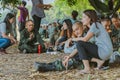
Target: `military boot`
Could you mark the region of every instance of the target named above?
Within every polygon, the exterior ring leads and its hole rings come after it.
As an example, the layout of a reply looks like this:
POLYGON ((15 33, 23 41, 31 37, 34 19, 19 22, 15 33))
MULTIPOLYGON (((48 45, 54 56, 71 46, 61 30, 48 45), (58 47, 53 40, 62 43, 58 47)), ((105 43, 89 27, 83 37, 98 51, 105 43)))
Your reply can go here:
POLYGON ((35 62, 33 66, 35 70, 40 72, 53 71, 55 70, 55 66, 51 64, 45 63, 35 62))

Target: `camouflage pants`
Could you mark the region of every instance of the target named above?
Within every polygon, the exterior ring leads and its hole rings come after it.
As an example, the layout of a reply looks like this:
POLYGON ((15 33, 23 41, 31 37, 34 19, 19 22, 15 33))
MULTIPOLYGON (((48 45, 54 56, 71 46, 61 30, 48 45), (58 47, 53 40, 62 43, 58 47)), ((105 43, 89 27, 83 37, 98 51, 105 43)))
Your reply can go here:
MULTIPOLYGON (((42 72, 49 71, 62 71, 67 69, 63 66, 62 61, 63 60, 59 59, 55 61, 50 63, 44 63, 36 62, 34 63, 34 67, 36 71, 44 71, 42 72)), ((73 58, 74 59, 70 59, 68 63, 68 67, 66 68, 71 69, 78 68, 79 69, 83 69, 83 65, 81 61, 78 61, 73 58)))
POLYGON ((20 51, 23 51, 24 49, 28 52, 26 53, 37 53, 37 45, 32 46, 30 45, 24 44, 18 47, 20 51))

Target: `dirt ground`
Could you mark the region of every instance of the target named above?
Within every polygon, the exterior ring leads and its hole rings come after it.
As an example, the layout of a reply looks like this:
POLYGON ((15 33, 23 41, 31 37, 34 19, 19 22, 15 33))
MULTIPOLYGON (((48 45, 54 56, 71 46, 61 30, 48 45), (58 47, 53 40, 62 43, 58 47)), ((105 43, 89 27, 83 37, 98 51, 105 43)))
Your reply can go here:
POLYGON ((8 50, 9 54, 1 55, 0 56, 0 80, 120 80, 120 65, 119 63, 115 64, 111 64, 110 67, 110 69, 103 71, 94 71, 94 73, 92 74, 86 74, 82 75, 80 74, 78 75, 79 70, 75 69, 66 71, 60 71, 62 72, 57 71, 53 72, 54 71, 50 72, 41 73, 35 72, 33 70, 33 64, 35 61, 44 62, 49 62, 54 61, 59 58, 61 58, 66 54, 58 54, 54 55, 42 54, 38 55, 37 53, 35 54, 26 54, 18 53, 17 50, 17 45, 15 45, 11 47, 8 50))

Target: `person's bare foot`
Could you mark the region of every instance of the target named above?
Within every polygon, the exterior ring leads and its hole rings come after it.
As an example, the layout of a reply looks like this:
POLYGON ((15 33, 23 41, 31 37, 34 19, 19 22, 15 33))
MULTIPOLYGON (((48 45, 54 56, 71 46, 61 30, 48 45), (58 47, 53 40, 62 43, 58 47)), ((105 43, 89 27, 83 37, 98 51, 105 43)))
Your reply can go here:
POLYGON ((93 69, 97 70, 101 70, 100 69, 103 65, 105 61, 101 60, 100 59, 97 63, 97 67, 93 69))

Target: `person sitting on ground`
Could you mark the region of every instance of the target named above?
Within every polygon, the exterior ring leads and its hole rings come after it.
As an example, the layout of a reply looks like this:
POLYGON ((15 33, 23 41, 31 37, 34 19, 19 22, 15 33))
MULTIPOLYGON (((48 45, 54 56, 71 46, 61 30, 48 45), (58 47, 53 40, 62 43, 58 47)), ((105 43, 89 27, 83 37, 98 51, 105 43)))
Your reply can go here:
MULTIPOLYGON (((85 36, 86 35, 86 31, 85 26, 83 26, 82 22, 78 21, 74 23, 73 26, 74 27, 75 27, 75 31, 74 32, 73 30, 72 38, 79 38, 81 36, 85 36)), ((71 53, 75 48, 76 50, 76 46, 74 41, 71 41, 71 38, 69 39, 65 42, 64 51, 64 53, 71 53)), ((96 43, 93 41, 95 41, 94 37, 90 39, 89 42, 94 43, 96 43)), ((72 29, 74 30, 74 28, 72 29)))
MULTIPOLYGON (((85 10, 83 13, 82 19, 83 25, 87 25, 85 26, 89 27, 89 29, 86 35, 86 36, 78 38, 73 38, 72 41, 76 41, 77 44, 76 44, 79 57, 82 61, 84 66, 84 69, 79 72, 82 74, 87 73, 91 73, 90 64, 89 66, 89 61, 92 62, 96 62, 97 64, 97 68, 95 69, 100 69, 103 65, 106 60, 108 60, 113 52, 113 49, 111 40, 108 34, 103 26, 103 25, 100 24, 97 20, 98 20, 96 12, 93 10, 85 10), (95 37, 95 44, 93 44, 89 42, 86 41, 89 41, 89 39, 93 38, 91 37, 95 37)), ((67 56, 68 60, 69 59, 75 55, 70 55, 72 56, 67 56)), ((65 62, 64 65, 67 65, 67 62, 65 62)))
POLYGON ((42 49, 41 49, 43 53, 45 49, 45 47, 44 42, 41 37, 40 34, 35 35, 34 28, 34 24, 32 20, 28 20, 28 22, 27 20, 25 25, 26 27, 21 33, 20 38, 20 42, 18 47, 21 52, 26 53, 37 53, 38 49, 38 45, 39 43, 42 47, 42 49))
MULTIPOLYGON (((69 53, 70 54, 73 50, 77 49, 76 48, 75 42, 71 41, 71 38, 69 39, 65 42, 64 51, 64 53, 69 53)), ((83 32, 84 32, 82 23, 80 22, 76 22, 72 25, 76 25, 77 29, 77 30, 76 30, 78 34, 75 34, 75 31, 73 31, 72 36, 72 38, 76 38, 80 36, 83 36, 83 32), (80 31, 77 31, 78 29, 80 31)))
POLYGON ((15 16, 11 13, 8 13, 5 18, 3 22, 0 23, 0 52, 3 53, 8 53, 6 52, 6 48, 7 48, 12 44, 13 44, 17 42, 12 33, 12 24, 14 21, 15 16))
POLYGON ((55 45, 55 41, 57 40, 59 32, 57 25, 56 21, 55 23, 54 21, 50 27, 49 25, 48 31, 49 35, 50 45, 53 46, 55 45))
POLYGON ((118 15, 116 14, 113 15, 111 21, 112 19, 112 25, 113 23, 112 28, 112 38, 114 50, 115 51, 116 49, 117 51, 120 46, 120 19, 118 15))
POLYGON ((66 40, 72 37, 72 23, 70 19, 65 19, 63 22, 63 26, 61 32, 60 31, 60 36, 55 43, 55 49, 59 50, 63 50, 64 46, 66 40))
MULTIPOLYGON (((76 45, 74 42, 74 48, 68 49, 67 53, 68 51, 72 54, 69 55, 77 54, 72 57, 74 58, 68 59, 66 55, 63 59, 58 59, 53 62, 47 63, 36 62, 34 63, 34 67, 35 71, 41 71, 39 72, 44 71, 44 72, 47 71, 61 71, 69 69, 77 68, 78 69, 83 69, 83 64, 81 60, 80 59, 78 54, 75 53, 77 53, 77 49, 75 45, 76 45), (65 63, 67 62, 69 64, 66 66, 63 64, 65 63)), ((84 32, 83 28, 83 24, 80 22, 76 22, 73 24, 74 28, 73 26, 74 30, 73 28, 74 32, 73 30, 74 36, 78 37, 83 36, 83 32, 84 32)), ((71 40, 69 39, 67 40, 68 44, 69 44, 71 40)), ((65 46, 70 47, 70 45, 67 45, 65 46)))
POLYGON ((109 34, 111 38, 112 29, 111 31, 111 22, 109 17, 102 17, 101 19, 101 23, 109 34))
MULTIPOLYGON (((84 67, 82 62, 79 56, 80 55, 76 53, 78 53, 77 48, 75 48, 71 50, 71 54, 68 56, 74 56, 70 58, 67 56, 66 56, 62 59, 58 59, 52 62, 48 63, 39 62, 35 62, 33 66, 36 72, 37 71, 41 72, 52 71, 61 71, 71 69, 75 69, 75 68, 79 69, 83 69, 84 67), (66 64, 68 65, 65 65, 66 64)), ((74 26, 73 29, 74 36, 81 37, 79 36, 83 36, 83 24, 80 22, 76 22, 72 25, 74 26)), ((90 63, 90 65, 95 66, 95 64, 94 63, 90 63)), ((70 39, 66 40, 70 42, 71 40, 70 39)), ((106 67, 105 69, 107 69, 106 67)), ((76 46, 76 43, 75 44, 76 46)))

